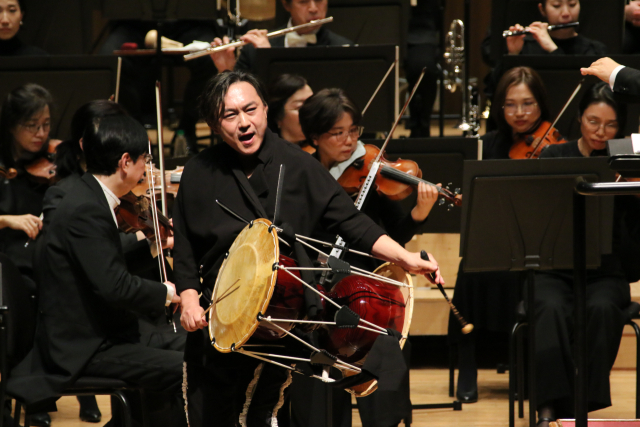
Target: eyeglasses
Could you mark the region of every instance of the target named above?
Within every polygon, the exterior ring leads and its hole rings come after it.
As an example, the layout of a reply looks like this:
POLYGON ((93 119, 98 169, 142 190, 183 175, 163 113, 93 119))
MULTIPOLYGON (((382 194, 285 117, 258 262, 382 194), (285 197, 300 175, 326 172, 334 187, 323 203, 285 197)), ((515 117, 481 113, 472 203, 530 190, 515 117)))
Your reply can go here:
POLYGON ((526 102, 522 104, 508 103, 503 106, 504 113, 507 115, 514 115, 521 109, 525 115, 529 115, 533 113, 537 109, 538 105, 536 102, 526 102))
POLYGON ((605 126, 604 127, 605 132, 617 132, 619 128, 618 122, 612 122, 605 124, 597 120, 591 120, 587 119, 585 122, 585 126, 589 129, 594 132, 598 131, 601 126, 605 126))
POLYGON ((151 154, 147 153, 146 152, 143 156, 145 164, 151 164, 153 160, 153 156, 151 154))
POLYGON ((35 124, 21 124, 21 126, 29 132, 33 134, 37 134, 40 130, 41 128, 45 131, 43 132, 48 132, 50 129, 50 123, 45 123, 41 125, 35 124))
POLYGON ((356 140, 362 135, 364 128, 363 126, 355 126, 350 128, 348 132, 343 131, 335 133, 327 132, 330 135, 336 139, 336 141, 341 143, 346 141, 348 137, 352 138, 352 139, 356 140))

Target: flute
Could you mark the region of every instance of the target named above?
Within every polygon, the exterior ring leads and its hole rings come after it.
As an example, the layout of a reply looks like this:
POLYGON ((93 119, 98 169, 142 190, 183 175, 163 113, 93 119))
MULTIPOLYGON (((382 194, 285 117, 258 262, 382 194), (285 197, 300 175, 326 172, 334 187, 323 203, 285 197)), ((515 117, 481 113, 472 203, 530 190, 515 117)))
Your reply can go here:
MULTIPOLYGON (((579 22, 574 22, 570 23, 553 25, 548 25, 548 32, 552 31, 567 28, 575 27, 579 26, 579 22)), ((504 38, 512 36, 516 36, 526 34, 530 31, 526 29, 522 31, 515 31, 505 30, 502 34, 504 38)))
MULTIPOLYGON (((220 46, 208 48, 200 51, 194 52, 184 55, 185 61, 191 60, 217 52, 231 48, 244 46, 248 43, 241 40, 237 40, 220 46)), ((266 35, 267 38, 275 38, 297 30, 307 28, 319 26, 333 21, 333 17, 322 18, 324 19, 313 20, 304 24, 271 32, 266 35)))

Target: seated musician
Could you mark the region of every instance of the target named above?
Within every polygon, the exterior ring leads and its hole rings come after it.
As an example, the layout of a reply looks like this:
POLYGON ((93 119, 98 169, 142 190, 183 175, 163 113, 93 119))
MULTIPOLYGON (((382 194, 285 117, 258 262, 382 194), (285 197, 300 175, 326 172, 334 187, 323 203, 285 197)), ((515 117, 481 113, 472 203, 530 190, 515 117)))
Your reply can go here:
MULTIPOLYGON (((310 237, 320 227, 339 235, 355 247, 387 260, 392 260, 415 274, 424 274, 438 270, 436 263, 422 260, 420 254, 408 252, 390 238, 370 219, 355 208, 353 202, 330 174, 315 160, 305 152, 281 139, 267 129, 267 110, 264 92, 256 78, 242 71, 220 73, 211 80, 201 98, 202 114, 212 129, 225 141, 203 151, 186 165, 174 209, 175 248, 174 266, 177 286, 181 296, 182 324, 189 333, 185 354, 187 377, 188 420, 192 427, 215 425, 229 427, 241 422, 249 426, 272 426, 291 374, 281 368, 237 353, 223 354, 214 350, 205 328, 204 308, 209 306, 216 275, 227 251, 246 224, 219 206, 216 200, 248 220, 259 218, 273 219, 280 165, 286 165, 281 197, 280 218, 296 233, 310 237)), ((435 280, 443 281, 438 273, 435 280)))
POLYGON ((269 97, 268 102, 269 109, 268 114, 268 125, 271 131, 278 134, 283 139, 298 145, 306 151, 312 152, 316 150, 307 142, 300 125, 299 116, 299 111, 302 105, 313 93, 305 78, 298 75, 286 74, 282 74, 269 86, 268 93, 269 97))
MULTIPOLYGON (((587 270, 586 296, 588 377, 588 410, 592 411, 611 406, 609 375, 617 355, 625 322, 624 310, 630 303, 630 293, 629 280, 636 281, 639 276, 631 277, 624 263, 626 250, 622 250, 623 244, 633 229, 637 235, 640 201, 636 196, 616 196, 615 206, 613 248, 612 254, 602 256, 601 265, 597 270, 587 270)), ((539 425, 546 427, 548 423, 559 418, 574 418, 574 365, 572 341, 573 328, 573 271, 569 270, 537 272, 535 277, 536 365, 536 387, 539 425)), ((563 144, 551 145, 544 149, 540 158, 607 156, 606 143, 610 139, 622 136, 627 108, 615 99, 611 90, 605 83, 598 83, 587 91, 579 105, 580 138, 563 144)), ((632 261, 632 265, 637 271, 637 262, 632 261)))
MULTIPOLYGON (((463 258, 458 273, 453 302, 463 316, 476 327, 470 335, 462 335, 456 318, 450 316, 448 333, 450 342, 458 344, 458 358, 459 374, 457 384, 457 398, 463 402, 474 402, 478 399, 477 372, 475 357, 475 340, 480 333, 501 334, 507 337, 515 320, 515 309, 519 299, 519 290, 521 286, 520 274, 516 272, 497 272, 467 273, 463 271, 463 258)), ((526 137, 539 131, 542 123, 549 119, 549 113, 544 85, 539 75, 533 70, 527 67, 516 67, 506 72, 498 84, 492 108, 492 114, 496 119, 499 129, 485 134, 481 139, 483 143, 483 159, 509 159, 512 147, 518 143, 523 144, 526 137)))
POLYGON ((48 55, 45 51, 37 47, 25 44, 18 36, 19 31, 23 23, 26 14, 25 9, 24 0, 3 0, 0 4, 0 56, 37 56, 48 55))
MULTIPOLYGON (((133 188, 144 175, 147 160, 148 140, 145 129, 131 118, 123 115, 97 119, 83 134, 83 143, 87 173, 71 187, 57 207, 56 212, 38 244, 34 262, 38 267, 36 274, 39 295, 38 322, 34 347, 25 358, 13 371, 8 383, 10 392, 37 408, 45 408, 60 390, 71 385, 79 375, 120 379, 151 392, 158 392, 160 401, 154 399, 153 410, 149 414, 154 425, 186 425, 181 407, 182 352, 149 348, 139 342, 138 324, 134 313, 161 313, 167 304, 180 302, 172 282, 161 283, 134 276, 127 271, 113 210, 119 203, 119 198, 133 188)), ((132 401, 134 418, 140 420, 140 410, 134 397, 132 401)), ((120 425, 115 416, 109 425, 120 425)))
MULTIPOLYGON (((286 47, 331 46, 339 46, 352 44, 351 41, 321 26, 301 29, 287 34, 283 37, 268 39, 266 30, 251 30, 239 38, 249 44, 243 46, 237 61, 235 54, 235 47, 211 54, 212 59, 218 71, 240 69, 255 72, 255 59, 256 55, 255 48, 286 47)), ((285 9, 291 16, 285 28, 297 26, 316 20, 326 18, 328 0, 281 0, 285 9)), ((228 37, 224 35, 223 39, 217 38, 212 42, 212 46, 218 46, 229 42, 228 37)))
MULTIPOLYGON (((342 89, 333 88, 321 90, 306 100, 299 112, 300 124, 307 139, 317 149, 313 155, 331 174, 336 180, 343 174, 353 172, 356 166, 349 166, 365 155, 365 146, 359 139, 361 129, 359 125, 361 118, 360 111, 342 89)), ((405 212, 399 201, 394 201, 374 190, 369 192, 363 211, 387 232, 389 236, 404 246, 416 233, 419 227, 426 219, 438 197, 437 189, 424 183, 420 183, 417 190, 416 206, 409 212, 405 212)), ((398 424, 406 416, 409 399, 409 378, 399 392, 388 392, 379 390, 369 396, 356 399, 363 427, 382 425, 387 427, 398 424)), ((311 379, 295 376, 292 385, 291 402, 292 424, 311 427, 315 425, 321 427, 323 419, 313 412, 324 409, 324 387, 330 387, 311 379)), ((351 424, 351 396, 343 392, 341 400, 334 397, 333 410, 335 425, 351 424)), ((348 254, 345 259, 353 265, 372 270, 379 266, 380 262, 360 256, 348 254)), ((330 241, 336 238, 329 233, 322 239, 330 241)), ((409 351, 410 345, 406 342, 404 350, 409 351)), ((334 391, 334 396, 340 394, 334 391)))
MULTIPOLYGON (((527 27, 530 34, 507 37, 506 41, 508 53, 512 55, 523 54, 543 54, 547 53, 554 54, 583 55, 601 55, 605 53, 606 49, 605 45, 598 41, 589 39, 577 33, 575 27, 554 30, 549 33, 548 29, 549 25, 558 25, 579 22, 580 8, 580 0, 545 0, 537 6, 541 14, 548 22, 535 21, 527 27)), ((525 28, 519 24, 509 27, 509 31, 523 31, 525 28)))

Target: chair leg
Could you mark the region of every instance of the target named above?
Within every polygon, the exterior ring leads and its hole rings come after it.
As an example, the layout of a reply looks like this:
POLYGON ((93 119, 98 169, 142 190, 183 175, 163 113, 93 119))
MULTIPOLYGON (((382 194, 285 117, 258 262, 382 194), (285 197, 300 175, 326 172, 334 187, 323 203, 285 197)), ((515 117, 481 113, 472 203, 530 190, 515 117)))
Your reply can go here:
POLYGON ((114 390, 111 395, 119 400, 122 405, 122 412, 124 427, 132 427, 131 410, 130 406, 126 397, 121 390, 114 390))
POLYGON ((633 327, 636 337, 636 406, 636 419, 640 419, 640 377, 639 373, 640 365, 640 328, 637 323, 630 319, 629 324, 633 327))
MULTIPOLYGON (((16 400, 14 412, 14 427, 20 427, 19 424, 21 414, 22 410, 22 406, 20 402, 16 400)), ((26 410, 25 413, 25 427, 29 427, 30 425, 30 417, 26 414, 26 410)))
POLYGON ((510 335, 509 344, 509 415, 509 427, 514 427, 515 423, 514 410, 515 404, 516 382, 516 337, 521 324, 517 323, 514 326, 510 335))
MULTIPOLYGON (((525 365, 524 350, 524 346, 523 331, 520 330, 517 333, 517 342, 518 340, 517 349, 518 347, 517 354, 518 362, 517 360, 518 392, 518 412, 519 418, 524 418, 524 406, 525 384, 525 375, 524 375, 526 367, 525 365)), ((521 324, 519 329, 526 328, 526 323, 521 324)))

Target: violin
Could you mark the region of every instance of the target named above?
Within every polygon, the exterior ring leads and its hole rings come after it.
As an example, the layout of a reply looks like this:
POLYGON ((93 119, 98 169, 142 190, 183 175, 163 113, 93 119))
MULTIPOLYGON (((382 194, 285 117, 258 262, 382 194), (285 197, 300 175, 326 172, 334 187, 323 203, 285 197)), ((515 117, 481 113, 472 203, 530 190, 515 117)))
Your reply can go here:
MULTIPOLYGON (((456 206, 461 206, 462 202, 453 192, 422 179, 422 172, 415 161, 411 160, 399 159, 393 162, 381 156, 381 165, 376 176, 375 183, 377 192, 393 200, 402 200, 411 194, 413 187, 422 182, 437 188, 441 197, 456 206)), ((358 192, 363 184, 370 170, 370 164, 379 156, 380 149, 373 145, 365 144, 366 154, 355 162, 345 170, 338 180, 339 184, 350 194, 358 192)))
MULTIPOLYGON (((155 238, 155 233, 153 217, 151 209, 151 202, 149 198, 145 196, 136 196, 133 192, 129 192, 120 198, 120 204, 116 210, 116 217, 119 229, 126 233, 134 233, 141 230, 146 238, 155 238)), ((171 234, 173 229, 168 218, 160 212, 157 212, 159 227, 158 233, 161 241, 165 241, 171 234)))
POLYGON ((529 159, 538 158, 542 150, 549 145, 565 143, 567 142, 557 129, 548 121, 543 121, 534 132, 527 134, 518 134, 514 141, 509 153, 509 158, 514 159, 529 159))
POLYGON ((63 141, 50 139, 46 151, 41 154, 24 167, 26 171, 35 182, 46 184, 54 184, 58 179, 56 175, 54 159, 57 146, 63 141))

